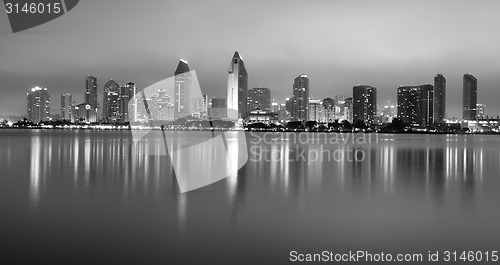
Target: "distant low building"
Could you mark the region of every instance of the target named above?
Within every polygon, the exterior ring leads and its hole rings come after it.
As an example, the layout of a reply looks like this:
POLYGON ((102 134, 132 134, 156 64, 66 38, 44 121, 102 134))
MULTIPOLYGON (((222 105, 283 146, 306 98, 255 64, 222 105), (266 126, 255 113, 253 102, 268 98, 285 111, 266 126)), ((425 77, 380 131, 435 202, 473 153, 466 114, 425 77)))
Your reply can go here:
POLYGON ((250 113, 248 117, 248 123, 258 123, 256 122, 267 124, 276 123, 279 121, 278 118, 278 114, 276 113, 270 113, 260 110, 255 110, 251 112, 250 113))
POLYGON ((74 113, 75 113, 73 122, 78 123, 94 123, 98 121, 98 107, 90 104, 83 103, 74 107, 74 113))
POLYGON ((210 119, 219 120, 226 119, 227 115, 227 112, 226 99, 222 98, 212 98, 209 104, 209 117, 210 119))

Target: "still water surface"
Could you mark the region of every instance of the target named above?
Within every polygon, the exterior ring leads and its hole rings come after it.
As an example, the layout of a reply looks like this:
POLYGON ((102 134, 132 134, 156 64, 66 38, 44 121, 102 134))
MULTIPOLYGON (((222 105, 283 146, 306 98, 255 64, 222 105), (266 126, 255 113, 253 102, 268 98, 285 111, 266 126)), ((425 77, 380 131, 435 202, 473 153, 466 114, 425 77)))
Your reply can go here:
MULTIPOLYGON (((309 252, 363 250, 396 253, 425 253, 437 250, 500 250, 500 137, 487 135, 378 135, 364 136, 378 139, 369 143, 302 143, 290 134, 247 134, 249 161, 237 174, 207 187, 184 194, 180 193, 171 164, 163 145, 143 146, 134 144, 130 132, 93 131, 0 130, 0 233, 3 246, 0 250, 2 260, 10 260, 9 264, 209 264, 276 264, 289 262, 289 251, 309 252), (363 154, 363 159, 329 159, 327 150, 357 150, 363 154), (256 150, 269 150, 271 160, 256 150)), ((179 138, 179 132, 167 132, 167 140, 179 138)))

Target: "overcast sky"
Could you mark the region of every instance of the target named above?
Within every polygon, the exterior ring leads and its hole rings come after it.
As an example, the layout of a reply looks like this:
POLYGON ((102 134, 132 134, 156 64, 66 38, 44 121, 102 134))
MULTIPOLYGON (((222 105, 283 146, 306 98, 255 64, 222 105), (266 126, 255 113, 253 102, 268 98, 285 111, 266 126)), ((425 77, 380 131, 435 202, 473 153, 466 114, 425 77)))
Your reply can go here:
POLYGON ((122 84, 132 81, 142 88, 173 75, 180 57, 188 60, 191 69, 196 70, 202 90, 211 97, 225 97, 228 65, 235 50, 240 52, 249 73, 249 87, 270 87, 278 103, 291 96, 293 79, 304 72, 310 76, 310 96, 320 99, 338 94, 351 95, 353 85, 365 84, 377 87, 379 108, 389 100, 396 104, 397 86, 431 83, 436 73, 443 73, 447 80, 447 115, 461 117, 462 74, 470 72, 478 79, 478 102, 487 105, 487 115, 500 115, 500 15, 500 1, 404 1, 400 0, 390 1, 248 1, 164 1, 82 0, 74 9, 62 17, 30 30, 13 34, 10 29, 7 14, 0 12, 0 114, 14 114, 21 115, 26 113, 26 92, 35 85, 47 86, 51 95, 53 107, 60 108, 60 93, 72 93, 75 101, 82 102, 86 75, 93 74, 98 78, 99 98, 101 103, 103 84, 111 78, 122 84))

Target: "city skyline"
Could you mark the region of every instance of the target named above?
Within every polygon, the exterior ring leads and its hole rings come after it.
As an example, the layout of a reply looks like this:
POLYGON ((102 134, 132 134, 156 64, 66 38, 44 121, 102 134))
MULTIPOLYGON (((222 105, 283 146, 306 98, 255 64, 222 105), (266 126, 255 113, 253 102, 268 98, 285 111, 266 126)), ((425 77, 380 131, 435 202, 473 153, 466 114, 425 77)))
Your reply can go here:
POLYGON ((189 23, 177 24, 182 15, 169 7, 170 2, 126 3, 109 1, 83 2, 63 19, 55 20, 29 31, 13 34, 9 31, 6 13, 0 14, 0 45, 10 52, 0 54, 0 59, 3 63, 0 69, 1 88, 4 94, 0 102, 0 114, 24 114, 23 99, 18 93, 37 85, 47 86, 54 95, 69 93, 75 95, 74 101, 84 102, 80 92, 82 75, 93 74, 100 80, 113 79, 123 83, 133 80, 139 89, 163 79, 174 71, 178 57, 189 60, 191 69, 197 70, 203 91, 216 97, 223 97, 225 93, 219 89, 226 86, 227 55, 237 50, 242 53, 251 76, 248 87, 269 87, 274 93, 274 98, 281 102, 290 96, 288 90, 296 74, 307 72, 311 79, 312 96, 317 99, 346 94, 357 84, 368 84, 378 88, 379 102, 396 101, 393 89, 402 84, 432 83, 436 72, 446 75, 448 95, 447 101, 449 117, 462 117, 461 95, 463 74, 471 71, 480 81, 478 101, 488 106, 488 112, 494 114, 500 113, 498 88, 500 81, 496 73, 500 66, 500 51, 492 45, 497 42, 496 26, 499 19, 495 12, 500 6, 497 1, 482 1, 478 3, 463 1, 421 1, 403 4, 397 1, 343 3, 327 2, 306 4, 292 1, 267 3, 263 5, 241 2, 232 6, 223 2, 199 3, 178 3, 175 8, 193 11, 189 23), (407 13, 427 13, 425 21, 407 19, 407 13), (133 18, 122 21, 120 14, 131 13, 133 9, 140 10, 133 18), (305 19, 296 21, 284 14, 302 13, 305 19), (155 20, 147 30, 143 28, 143 20, 155 20), (228 32, 240 32, 237 38, 229 38, 228 32), (256 21, 251 14, 262 13, 262 18, 256 21), (297 32, 301 34, 301 41, 296 41, 297 32), (71 47, 80 47, 78 52, 71 51, 71 47), (240 22, 227 24, 228 19, 240 22), (250 12, 235 12, 242 8, 250 12), (175 39, 181 33, 184 39, 175 39), (87 19, 91 11, 93 20, 87 19), (217 45, 206 45, 209 41, 217 45), (204 25, 203 31, 197 25, 204 25))
MULTIPOLYGON (((381 111, 387 106, 378 107, 377 96, 377 88, 366 85, 360 85, 354 86, 351 96, 351 105, 346 105, 348 113, 339 115, 345 111, 338 109, 346 99, 338 99, 338 95, 334 95, 335 100, 328 97, 321 100, 310 98, 309 79, 306 73, 295 78, 291 98, 284 104, 275 103, 270 89, 262 87, 254 88, 249 90, 245 89, 248 81, 248 74, 240 55, 236 50, 229 68, 227 101, 232 95, 231 90, 238 91, 236 96, 238 107, 245 105, 245 111, 238 111, 238 117, 244 117, 256 110, 266 113, 274 112, 278 115, 278 111, 271 111, 271 104, 282 105, 290 104, 287 113, 282 121, 309 121, 328 122, 335 119, 346 120, 352 122, 363 121, 367 124, 380 124, 384 122, 383 117, 390 118, 397 117, 410 124, 419 124, 423 126, 430 126, 434 123, 442 122, 446 112, 446 79, 441 73, 437 74, 434 78, 435 87, 428 83, 424 85, 410 86, 400 86, 397 90, 397 100, 398 110, 396 116, 389 117, 381 111), (314 114, 310 112, 311 105, 314 109, 314 114)), ((137 110, 128 110, 129 100, 133 98, 136 93, 135 83, 129 82, 121 87, 113 78, 104 84, 101 112, 98 102, 98 82, 96 76, 88 75, 85 81, 84 103, 77 105, 72 99, 72 94, 66 93, 61 95, 60 119, 71 120, 81 120, 87 122, 122 122, 133 121, 129 116, 137 117, 137 110)), ((165 93, 165 89, 158 90, 157 99, 166 99, 165 104, 158 101, 158 106, 167 111, 168 104, 172 105, 172 119, 168 118, 165 120, 172 120, 192 115, 199 118, 212 118, 208 111, 210 97, 204 93, 197 102, 190 94, 190 88, 185 91, 184 86, 190 87, 191 75, 187 60, 180 59, 174 74, 175 83, 172 95, 165 93), (172 97, 175 103, 169 102, 172 97)), ((462 119, 473 120, 477 117, 484 118, 495 118, 485 112, 486 105, 477 103, 477 80, 472 74, 468 73, 463 75, 463 105, 464 111, 462 119), (480 115, 476 115, 476 110, 481 108, 480 115)), ((32 96, 28 93, 27 117, 31 121, 36 122, 49 119, 33 119, 32 109, 40 107, 36 104, 30 103, 32 96)), ((218 112, 217 117, 235 121, 235 117, 222 116, 218 112)), ((32 88, 32 93, 41 89, 37 87, 32 88)), ((227 107, 226 116, 233 108, 227 107)), ((47 117, 57 114, 49 111, 47 117)), ((48 100, 47 109, 52 109, 48 100)), ((48 91, 45 86, 43 89, 47 95, 48 91)))

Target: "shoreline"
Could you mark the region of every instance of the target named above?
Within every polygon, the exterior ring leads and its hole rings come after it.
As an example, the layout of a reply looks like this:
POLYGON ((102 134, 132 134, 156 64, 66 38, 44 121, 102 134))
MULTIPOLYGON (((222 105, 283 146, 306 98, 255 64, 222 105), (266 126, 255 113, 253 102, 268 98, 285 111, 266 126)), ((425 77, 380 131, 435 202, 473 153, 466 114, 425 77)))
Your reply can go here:
MULTIPOLYGON (((202 128, 198 129, 164 129, 164 131, 174 132, 179 131, 179 132, 188 131, 198 132, 207 131, 239 131, 259 133, 312 133, 310 134, 318 133, 335 134, 333 133, 342 134, 374 134, 372 133, 381 134, 409 134, 407 135, 416 134, 439 135, 500 135, 500 132, 430 132, 426 131, 392 132, 372 131, 368 132, 358 131, 318 131, 296 130, 240 130, 220 128, 212 129, 205 129, 202 128)), ((116 126, 97 128, 89 126, 81 126, 83 127, 71 128, 58 128, 36 127, 25 128, 19 127, 0 127, 0 130, 34 130, 77 131, 132 131, 155 130, 162 130, 160 127, 156 128, 133 128, 116 126)))

